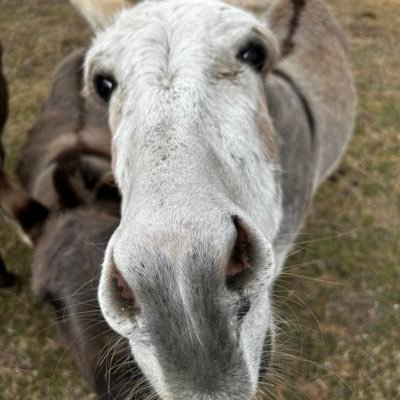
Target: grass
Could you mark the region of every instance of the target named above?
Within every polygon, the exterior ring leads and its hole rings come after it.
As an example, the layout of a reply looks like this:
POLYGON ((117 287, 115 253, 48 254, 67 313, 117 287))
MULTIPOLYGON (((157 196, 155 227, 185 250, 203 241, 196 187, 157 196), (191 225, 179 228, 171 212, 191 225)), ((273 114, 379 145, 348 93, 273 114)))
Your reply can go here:
MULTIPOLYGON (((348 152, 338 172, 319 191, 309 218, 292 256, 287 263, 286 273, 277 284, 275 296, 279 313, 286 322, 281 323, 279 345, 282 350, 278 368, 284 371, 284 384, 275 384, 272 389, 278 399, 309 399, 313 400, 338 399, 382 400, 400 398, 400 199, 400 82, 399 78, 400 52, 400 17, 397 0, 329 0, 331 5, 349 34, 355 75, 359 94, 359 111, 355 135, 348 152)), ((22 278, 19 290, 0 291, 0 399, 93 399, 56 335, 49 309, 38 303, 30 292, 30 253, 18 240, 12 229, 1 222, 0 229, 1 250, 10 268, 22 278)), ((88 42, 89 32, 66 1, 34 0, 0 0, 1 39, 5 48, 5 65, 11 93, 11 114, 5 137, 5 144, 8 152, 7 171, 13 171, 26 132, 32 124, 50 87, 52 72, 59 61, 72 50, 88 42)))

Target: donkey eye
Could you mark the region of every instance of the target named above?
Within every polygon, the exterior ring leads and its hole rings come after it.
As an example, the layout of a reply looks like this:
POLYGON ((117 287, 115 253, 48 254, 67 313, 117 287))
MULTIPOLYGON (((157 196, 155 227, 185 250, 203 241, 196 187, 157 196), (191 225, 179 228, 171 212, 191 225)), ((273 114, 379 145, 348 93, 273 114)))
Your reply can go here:
POLYGON ((255 42, 250 42, 240 50, 237 56, 238 59, 254 68, 256 71, 261 72, 266 62, 267 58, 267 50, 263 43, 255 42))
POLYGON ((110 100, 113 92, 117 86, 117 84, 114 79, 110 76, 106 75, 99 75, 101 74, 94 76, 94 85, 96 92, 100 98, 102 98, 107 104, 110 100))

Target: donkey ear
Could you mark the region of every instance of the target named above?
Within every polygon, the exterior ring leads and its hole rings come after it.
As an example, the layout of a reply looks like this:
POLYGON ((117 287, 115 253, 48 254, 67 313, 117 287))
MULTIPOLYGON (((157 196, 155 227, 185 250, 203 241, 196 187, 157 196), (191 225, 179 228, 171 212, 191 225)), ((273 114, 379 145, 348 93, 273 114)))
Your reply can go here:
POLYGON ((103 29, 112 23, 114 16, 120 11, 131 6, 137 1, 131 0, 71 0, 71 2, 78 10, 88 22, 94 31, 103 29))

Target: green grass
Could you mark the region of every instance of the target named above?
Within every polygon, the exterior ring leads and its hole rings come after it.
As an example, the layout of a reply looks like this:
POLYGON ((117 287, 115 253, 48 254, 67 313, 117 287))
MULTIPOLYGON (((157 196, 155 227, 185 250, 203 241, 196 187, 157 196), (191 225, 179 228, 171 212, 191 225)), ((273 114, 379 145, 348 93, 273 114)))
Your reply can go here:
MULTIPOLYGON (((354 70, 359 94, 359 111, 354 139, 340 168, 333 179, 324 184, 317 195, 307 223, 276 290, 277 306, 285 323, 280 324, 279 346, 282 350, 277 369, 284 372, 272 389, 278 399, 344 400, 348 399, 383 400, 400 398, 400 162, 400 83, 399 76, 400 54, 400 18, 398 0, 329 0, 330 4, 349 33, 354 70)), ((22 279, 19 291, 0 291, 0 399, 8 400, 31 399, 92 399, 70 358, 57 338, 49 310, 37 302, 30 291, 30 252, 19 241, 11 228, 1 222, 0 229, 1 250, 8 264, 22 279)), ((26 132, 32 124, 49 89, 54 68, 64 55, 88 41, 89 31, 65 1, 54 2, 43 0, 0 0, 0 36, 5 48, 6 73, 10 83, 12 113, 7 127, 5 142, 8 153, 7 170, 13 171, 26 132)))

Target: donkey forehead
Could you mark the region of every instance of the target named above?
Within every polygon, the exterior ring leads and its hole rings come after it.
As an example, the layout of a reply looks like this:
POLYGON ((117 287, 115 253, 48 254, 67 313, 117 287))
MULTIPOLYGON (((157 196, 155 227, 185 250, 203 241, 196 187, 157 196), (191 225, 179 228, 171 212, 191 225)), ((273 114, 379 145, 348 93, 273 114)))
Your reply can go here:
POLYGON ((163 61, 167 57, 169 62, 184 63, 193 61, 200 65, 209 63, 209 59, 204 59, 204 55, 212 55, 214 50, 229 49, 236 46, 249 35, 255 31, 259 33, 265 33, 266 29, 254 16, 239 9, 216 0, 195 1, 185 0, 169 0, 162 2, 151 1, 142 3, 131 9, 124 10, 116 19, 114 24, 98 35, 89 54, 89 63, 91 58, 101 59, 104 68, 115 68, 114 61, 116 59, 123 70, 125 59, 131 67, 141 60, 145 61, 150 59, 163 61))

